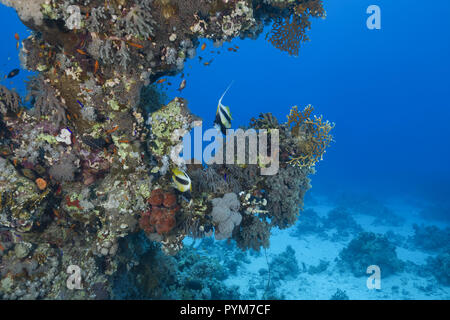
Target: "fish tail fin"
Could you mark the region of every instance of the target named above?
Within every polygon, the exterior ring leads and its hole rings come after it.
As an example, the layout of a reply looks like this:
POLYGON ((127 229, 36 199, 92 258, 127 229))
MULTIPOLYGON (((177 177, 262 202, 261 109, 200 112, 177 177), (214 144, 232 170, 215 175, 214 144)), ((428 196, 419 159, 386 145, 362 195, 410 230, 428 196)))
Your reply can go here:
POLYGON ((224 97, 233 84, 234 82, 234 80, 232 80, 232 81, 225 91, 221 97, 219 101, 219 104, 221 104, 221 102, 224 97))

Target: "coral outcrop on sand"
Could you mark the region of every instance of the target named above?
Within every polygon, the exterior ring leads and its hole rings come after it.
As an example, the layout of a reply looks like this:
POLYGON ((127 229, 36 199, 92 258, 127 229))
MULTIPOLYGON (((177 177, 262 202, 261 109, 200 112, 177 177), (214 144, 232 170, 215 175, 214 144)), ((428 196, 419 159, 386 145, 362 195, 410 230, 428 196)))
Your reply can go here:
POLYGON ((369 232, 361 232, 358 236, 349 243, 339 254, 340 262, 343 267, 351 272, 356 276, 362 276, 367 275, 366 271, 369 266, 376 265, 380 267, 381 272, 384 277, 388 276, 403 270, 404 262, 398 259, 396 252, 396 246, 391 243, 385 236, 369 232))
MULTIPOLYGON (((128 1, 78 0, 0 0, 3 4, 14 7, 23 23, 34 32, 22 42, 21 57, 25 67, 38 74, 28 82, 28 109, 18 95, 4 87, 0 87, 0 264, 1 268, 0 297, 4 299, 92 299, 124 296, 116 292, 123 283, 123 270, 137 270, 133 282, 142 284, 142 276, 148 276, 146 298, 166 297, 167 288, 174 285, 172 278, 157 275, 175 272, 170 255, 183 254, 183 239, 187 236, 201 238, 215 234, 218 239, 234 239, 241 249, 268 247, 271 228, 287 228, 296 222, 304 195, 310 186, 309 176, 331 140, 331 124, 313 116, 298 124, 282 123, 267 113, 251 121, 250 129, 278 129, 280 133, 280 171, 274 176, 260 176, 259 171, 264 164, 236 165, 186 165, 178 156, 182 147, 182 136, 202 121, 188 110, 188 102, 180 97, 166 103, 148 87, 163 75, 172 75, 182 70, 186 59, 193 56, 201 38, 208 38, 219 44, 235 37, 257 37, 273 18, 296 15, 301 5, 310 1, 281 1, 132 0, 128 1), (181 194, 173 187, 171 173, 174 168, 186 169, 192 180, 192 195, 181 194), (130 262, 128 248, 140 250, 136 240, 145 235, 161 253, 152 252, 149 257, 137 254, 130 262), (81 279, 78 290, 67 285, 69 265, 79 267, 81 279), (141 270, 138 266, 140 260, 152 262, 141 270), (220 181, 226 175, 226 183, 220 181)), ((233 291, 220 286, 221 277, 212 278, 208 287, 196 279, 209 276, 218 267, 210 263, 205 268, 194 254, 188 252, 190 269, 176 285, 179 298, 234 298, 233 291)), ((317 12, 307 9, 304 18, 317 12)))

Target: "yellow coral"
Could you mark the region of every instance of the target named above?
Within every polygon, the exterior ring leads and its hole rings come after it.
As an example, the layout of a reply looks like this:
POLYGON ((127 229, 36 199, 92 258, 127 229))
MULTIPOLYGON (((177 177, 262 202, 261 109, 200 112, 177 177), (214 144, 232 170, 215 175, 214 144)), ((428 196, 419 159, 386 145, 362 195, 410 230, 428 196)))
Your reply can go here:
POLYGON ((287 123, 296 142, 294 147, 295 151, 290 157, 289 163, 295 166, 306 167, 311 167, 321 160, 326 149, 333 140, 333 138, 330 132, 334 128, 335 124, 328 121, 323 121, 322 115, 319 117, 315 116, 311 119, 311 115, 314 109, 310 104, 301 112, 298 111, 298 107, 294 106, 287 117, 288 119, 287 123))

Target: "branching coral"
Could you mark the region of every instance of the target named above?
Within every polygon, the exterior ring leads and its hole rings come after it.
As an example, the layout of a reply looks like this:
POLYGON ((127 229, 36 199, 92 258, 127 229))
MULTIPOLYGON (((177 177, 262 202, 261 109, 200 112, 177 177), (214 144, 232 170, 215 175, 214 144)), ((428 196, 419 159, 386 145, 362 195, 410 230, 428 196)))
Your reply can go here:
POLYGON ((275 47, 292 55, 297 56, 302 43, 309 40, 309 39, 306 33, 311 27, 310 17, 324 17, 325 15, 321 0, 306 0, 302 1, 294 7, 294 13, 290 16, 277 18, 274 23, 271 31, 266 38, 269 37, 268 41, 275 47))
POLYGON ((333 140, 333 138, 330 132, 334 128, 334 124, 323 120, 322 116, 311 118, 311 114, 313 110, 313 106, 309 105, 301 112, 298 111, 298 107, 294 106, 291 110, 289 115, 287 124, 292 128, 292 134, 296 141, 293 152, 290 156, 289 163, 300 167, 313 167, 316 163, 322 159, 326 149, 333 140))

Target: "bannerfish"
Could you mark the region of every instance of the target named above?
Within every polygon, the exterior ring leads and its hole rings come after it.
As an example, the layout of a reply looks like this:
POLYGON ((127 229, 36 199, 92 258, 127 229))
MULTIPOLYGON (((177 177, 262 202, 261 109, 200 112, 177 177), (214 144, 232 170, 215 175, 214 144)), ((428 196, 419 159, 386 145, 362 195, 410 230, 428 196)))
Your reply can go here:
POLYGON ((188 192, 192 190, 191 180, 187 174, 182 170, 178 168, 174 168, 176 169, 172 169, 172 179, 177 190, 178 190, 183 193, 188 192))
POLYGON ((12 78, 18 75, 20 71, 19 69, 13 69, 7 76, 7 78, 12 78))
POLYGON ((229 107, 222 104, 222 101, 225 95, 233 84, 233 81, 228 87, 221 97, 218 103, 218 105, 216 113, 216 117, 214 123, 214 127, 225 135, 226 135, 226 129, 230 129, 231 125, 232 115, 229 107))

